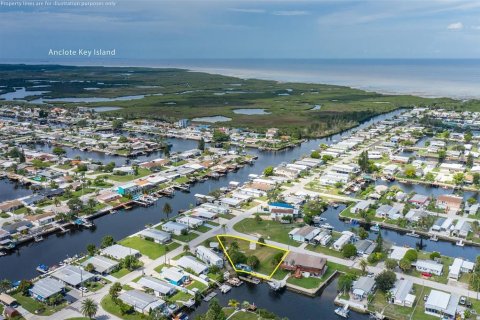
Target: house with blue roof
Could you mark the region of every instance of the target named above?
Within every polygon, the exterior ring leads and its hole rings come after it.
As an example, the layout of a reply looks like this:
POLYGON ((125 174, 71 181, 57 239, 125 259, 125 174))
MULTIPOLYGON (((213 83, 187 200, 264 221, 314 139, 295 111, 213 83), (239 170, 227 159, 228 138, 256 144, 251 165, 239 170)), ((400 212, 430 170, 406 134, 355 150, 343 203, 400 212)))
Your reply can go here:
POLYGON ((268 210, 270 213, 272 220, 282 220, 287 216, 289 216, 293 218, 299 215, 299 209, 295 207, 295 206, 285 202, 270 202, 268 205, 268 210))

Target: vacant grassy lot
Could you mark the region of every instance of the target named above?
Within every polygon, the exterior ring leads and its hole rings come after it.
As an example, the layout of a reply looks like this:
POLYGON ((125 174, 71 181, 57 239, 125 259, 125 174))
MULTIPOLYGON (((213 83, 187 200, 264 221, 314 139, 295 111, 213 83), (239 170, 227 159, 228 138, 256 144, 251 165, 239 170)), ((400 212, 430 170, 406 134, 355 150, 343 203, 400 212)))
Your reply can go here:
POLYGON ((239 251, 243 253, 248 257, 255 256, 259 259, 260 263, 258 267, 254 269, 255 272, 267 276, 271 275, 272 273, 279 264, 274 262, 274 257, 279 253, 285 254, 287 251, 271 247, 271 246, 261 244, 246 240, 228 236, 218 236, 219 240, 226 249, 230 248, 233 242, 236 242, 238 245, 239 251))
POLYGON ((279 222, 275 221, 266 220, 258 221, 253 218, 248 218, 250 219, 245 219, 235 224, 233 228, 237 231, 247 234, 258 236, 263 236, 266 240, 270 240, 283 243, 288 245, 297 247, 300 246, 300 243, 290 239, 288 233, 297 226, 294 224, 283 224, 279 222))
POLYGON ((151 259, 156 259, 165 254, 167 246, 170 252, 181 245, 179 243, 173 242, 167 245, 163 245, 155 243, 156 242, 146 240, 141 238, 137 236, 132 236, 134 237, 129 237, 124 239, 119 242, 119 244, 138 250, 141 254, 145 255, 151 259))

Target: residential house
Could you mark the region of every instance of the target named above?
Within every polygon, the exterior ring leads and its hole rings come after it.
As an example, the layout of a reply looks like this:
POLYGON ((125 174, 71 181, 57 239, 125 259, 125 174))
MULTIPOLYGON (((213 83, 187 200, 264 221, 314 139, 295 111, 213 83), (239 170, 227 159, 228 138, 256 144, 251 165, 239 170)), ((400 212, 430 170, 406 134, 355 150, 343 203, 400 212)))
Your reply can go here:
POLYGON ((308 242, 312 241, 315 236, 319 234, 321 230, 318 228, 311 226, 307 225, 300 228, 296 228, 289 232, 289 237, 295 241, 302 242, 308 242))
POLYGON ((308 272, 315 276, 322 276, 326 272, 327 268, 327 260, 324 258, 316 256, 290 251, 284 260, 280 267, 285 270, 296 272, 298 270, 302 272, 308 272))
POLYGON ((196 256, 202 261, 206 263, 209 266, 216 266, 220 268, 224 267, 223 266, 223 259, 212 250, 203 246, 198 246, 195 251, 196 256))
POLYGON ((139 236, 145 239, 150 239, 156 243, 163 244, 168 242, 172 239, 170 233, 155 229, 151 228, 143 230, 139 233, 139 236))
POLYGON ((456 294, 446 293, 441 291, 435 290, 431 290, 425 303, 425 313, 429 315, 435 316, 444 319, 455 319, 458 307, 459 302, 459 298, 456 294))
POLYGON ((402 306, 407 307, 412 307, 415 301, 416 296, 412 294, 413 290, 413 281, 409 279, 403 279, 403 278, 396 281, 394 287, 390 290, 391 294, 391 303, 402 306))
POLYGON ((177 290, 175 286, 165 281, 149 276, 143 276, 137 283, 144 288, 152 289, 155 295, 159 297, 167 297, 173 295, 177 290))
POLYGON ((455 214, 461 210, 463 199, 462 197, 449 194, 444 194, 437 197, 436 206, 441 209, 444 209, 446 213, 451 213, 455 214))
POLYGON ((176 222, 170 221, 167 222, 161 225, 163 231, 177 235, 181 235, 183 231, 184 232, 187 232, 188 230, 188 226, 184 224, 176 222))
POLYGON ((117 260, 121 260, 131 255, 136 257, 140 257, 141 255, 139 251, 135 249, 117 244, 112 245, 101 250, 101 254, 108 257, 112 257, 112 258, 117 260))
POLYGON ((129 290, 121 293, 118 298, 120 300, 124 303, 134 308, 134 310, 142 314, 149 314, 152 310, 161 309, 166 305, 165 301, 152 295, 151 295, 139 290, 129 290))
POLYGON ((333 248, 338 251, 341 251, 346 244, 351 243, 355 236, 355 234, 349 231, 343 231, 341 236, 333 243, 333 248))
POLYGON ((351 289, 353 297, 358 300, 361 300, 365 298, 370 294, 374 292, 375 288, 375 279, 372 277, 362 276, 357 279, 353 284, 351 289))
POLYGON ((449 268, 449 272, 448 277, 452 279, 458 280, 460 277, 462 273, 469 273, 473 272, 474 268, 474 263, 460 258, 455 258, 453 263, 449 268))
POLYGON ((203 263, 200 262, 194 257, 186 255, 177 260, 177 266, 178 266, 185 270, 189 269, 191 270, 197 275, 203 274, 208 272, 208 266, 203 263))
POLYGON ((416 270, 420 272, 428 273, 440 276, 443 272, 443 264, 437 262, 432 260, 422 260, 418 259, 415 263, 416 270))
POLYGON ((64 292, 65 287, 64 283, 51 277, 47 277, 42 279, 41 279, 33 284, 33 285, 29 290, 30 294, 33 298, 43 302, 47 302, 49 298, 57 294, 60 294, 64 292))
POLYGON ((189 278, 181 269, 174 267, 164 267, 161 271, 161 275, 165 280, 174 285, 179 286, 183 285, 185 282, 189 280, 189 278))

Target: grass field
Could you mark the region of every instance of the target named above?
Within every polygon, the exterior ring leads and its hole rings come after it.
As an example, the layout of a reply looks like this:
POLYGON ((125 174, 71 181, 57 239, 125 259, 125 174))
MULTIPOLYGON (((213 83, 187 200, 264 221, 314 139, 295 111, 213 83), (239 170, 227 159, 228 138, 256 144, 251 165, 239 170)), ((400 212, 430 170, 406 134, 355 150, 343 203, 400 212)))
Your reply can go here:
POLYGON ((101 301, 101 305, 104 310, 122 319, 129 320, 138 320, 145 319, 145 315, 141 314, 137 312, 134 312, 130 314, 122 314, 120 308, 117 304, 115 304, 110 295, 106 295, 101 301))
POLYGON ((145 255, 151 259, 156 259, 164 255, 166 251, 167 246, 170 252, 181 245, 179 243, 173 242, 165 246, 165 245, 158 244, 154 242, 143 239, 137 236, 132 236, 134 237, 129 237, 122 240, 118 243, 120 244, 137 250, 144 255, 145 255))
POLYGON ((46 304, 40 302, 30 297, 24 296, 19 293, 15 293, 13 296, 21 306, 31 313, 43 316, 49 316, 55 313, 60 310, 66 306, 66 301, 60 304, 55 306, 50 306, 46 304))
POLYGON ((288 233, 297 226, 294 224, 283 224, 279 222, 275 221, 266 220, 258 221, 253 218, 249 218, 241 221, 234 225, 234 229, 239 232, 257 236, 263 236, 266 240, 270 240, 283 243, 288 245, 297 247, 300 246, 300 243, 290 239, 288 233))
MULTIPOLYGON (((173 121, 178 119, 211 116, 225 116, 233 120, 213 125, 228 125, 262 131, 270 127, 279 127, 285 133, 300 132, 305 136, 325 136, 356 125, 361 121, 376 115, 402 107, 436 105, 448 108, 462 108, 466 110, 480 110, 480 102, 476 100, 463 101, 444 98, 424 98, 407 95, 387 95, 339 86, 320 84, 294 83, 238 78, 177 69, 126 68, 116 67, 94 67, 11 65, 0 65, 0 77, 6 87, 0 89, 0 94, 14 91, 14 87, 24 87, 28 90, 35 90, 33 79, 55 80, 62 78, 63 82, 49 82, 49 92, 43 98, 92 97, 92 93, 83 88, 94 85, 98 87, 93 96, 109 98, 132 95, 146 95, 142 99, 91 103, 75 103, 53 102, 55 104, 74 106, 114 106, 122 109, 103 113, 109 116, 125 116, 141 118, 147 117, 173 121), (250 115, 238 114, 233 111, 239 108, 263 108, 270 114, 264 115, 250 115), (313 110, 314 105, 321 105, 321 110, 313 110), (129 76, 125 77, 127 71, 129 76)), ((26 99, 33 100, 39 96, 31 96, 26 99)))

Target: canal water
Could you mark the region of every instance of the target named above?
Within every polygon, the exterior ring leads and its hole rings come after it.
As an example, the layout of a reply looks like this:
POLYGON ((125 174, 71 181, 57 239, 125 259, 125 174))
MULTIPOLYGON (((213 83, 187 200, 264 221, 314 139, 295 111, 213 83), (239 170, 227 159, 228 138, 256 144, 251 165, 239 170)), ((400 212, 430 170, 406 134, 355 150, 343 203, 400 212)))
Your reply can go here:
POLYGON ((0 202, 16 199, 21 197, 25 197, 32 194, 34 192, 18 183, 12 181, 6 178, 0 180, 0 202))
MULTIPOLYGON (((20 247, 15 253, 0 258, 0 278, 7 278, 13 280, 33 277, 37 275, 36 268, 40 263, 53 265, 66 258, 86 251, 86 246, 91 243, 99 245, 102 238, 106 235, 111 235, 117 240, 121 239, 144 228, 146 224, 152 224, 157 223, 165 217, 162 211, 163 205, 168 202, 172 207, 175 213, 182 209, 188 209, 191 204, 195 204, 194 194, 199 193, 204 194, 222 187, 228 186, 230 181, 236 181, 243 182, 247 180, 249 174, 260 174, 264 168, 271 165, 275 166, 283 162, 290 162, 304 154, 308 154, 322 143, 330 144, 339 140, 344 136, 351 134, 352 130, 368 126, 373 123, 388 119, 399 114, 401 110, 397 110, 388 114, 380 115, 365 122, 356 128, 327 138, 310 140, 295 148, 276 152, 261 151, 251 148, 249 152, 258 155, 258 160, 251 166, 247 166, 217 180, 210 180, 203 183, 198 183, 191 187, 191 193, 177 192, 173 198, 162 198, 153 206, 145 208, 137 207, 128 211, 121 211, 113 215, 108 215, 95 220, 96 228, 92 230, 74 231, 62 236, 60 240, 57 235, 48 236, 44 241, 20 247)), ((173 140, 173 150, 186 150, 196 147, 196 142, 187 140, 173 140)), ((87 153, 71 149, 67 151, 67 156, 72 157, 79 155, 83 157, 95 159, 94 157, 114 157, 95 153, 87 153)), ((0 194, 8 192, 9 186, 1 184, 0 194)))
MULTIPOLYGON (((230 292, 226 294, 222 294, 217 290, 218 294, 216 297, 222 306, 227 306, 230 299, 234 299, 240 302, 247 301, 254 304, 259 308, 264 308, 274 313, 280 317, 286 317, 291 320, 301 319, 306 320, 331 319, 342 319, 334 313, 336 307, 333 302, 337 293, 337 285, 338 277, 314 297, 310 297, 302 295, 286 290, 279 292, 272 291, 267 284, 263 283, 258 285, 247 283, 239 287, 232 288, 230 292)), ((193 319, 198 315, 204 314, 208 308, 208 303, 202 303, 191 315, 193 319)), ((358 320, 369 319, 368 315, 351 312, 349 319, 354 320, 358 320)))

